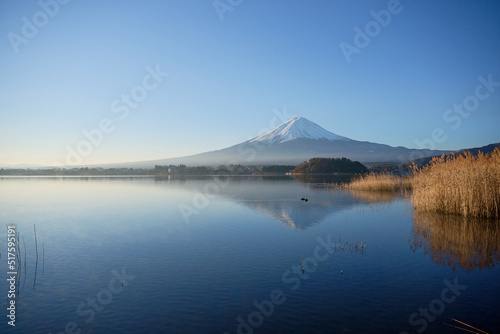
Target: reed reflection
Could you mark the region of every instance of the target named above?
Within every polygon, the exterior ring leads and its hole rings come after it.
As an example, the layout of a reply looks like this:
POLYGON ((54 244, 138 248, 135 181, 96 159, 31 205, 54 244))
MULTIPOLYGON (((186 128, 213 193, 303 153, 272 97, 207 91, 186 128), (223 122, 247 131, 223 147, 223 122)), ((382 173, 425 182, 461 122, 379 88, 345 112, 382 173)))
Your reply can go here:
POLYGON ((424 249, 425 254, 430 255, 431 259, 436 263, 451 267, 455 270, 457 267, 463 270, 468 271, 487 269, 493 268, 500 260, 500 226, 498 221, 494 220, 484 220, 467 218, 459 216, 428 213, 414 212, 413 241, 411 248, 415 251, 420 248, 424 249))
POLYGON ((364 203, 375 204, 389 204, 404 197, 400 194, 395 192, 377 191, 350 191, 349 193, 355 198, 359 200, 364 203))

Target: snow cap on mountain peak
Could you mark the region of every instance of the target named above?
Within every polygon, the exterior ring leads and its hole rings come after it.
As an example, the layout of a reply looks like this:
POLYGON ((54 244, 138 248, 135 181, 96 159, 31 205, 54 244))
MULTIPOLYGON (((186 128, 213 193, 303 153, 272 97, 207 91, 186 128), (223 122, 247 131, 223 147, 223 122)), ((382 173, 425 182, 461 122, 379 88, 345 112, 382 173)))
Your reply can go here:
POLYGON ((249 141, 252 142, 281 143, 299 138, 336 140, 342 140, 346 141, 350 139, 340 136, 326 130, 315 123, 303 117, 295 117, 282 124, 274 129, 267 132, 249 141))

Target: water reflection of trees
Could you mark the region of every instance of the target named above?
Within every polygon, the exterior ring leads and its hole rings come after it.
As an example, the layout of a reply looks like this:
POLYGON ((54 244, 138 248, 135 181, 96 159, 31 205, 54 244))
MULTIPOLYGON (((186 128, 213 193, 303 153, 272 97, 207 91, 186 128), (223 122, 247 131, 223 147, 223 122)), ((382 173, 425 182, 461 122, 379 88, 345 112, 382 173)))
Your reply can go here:
POLYGON ((304 183, 315 183, 320 184, 331 185, 345 183, 350 181, 354 174, 296 174, 291 177, 295 180, 304 183))
POLYGON ((481 270, 486 268, 491 269, 500 259, 500 225, 498 221, 488 221, 468 218, 457 216, 427 213, 414 213, 414 222, 413 233, 414 239, 411 247, 414 251, 419 248, 423 248, 425 253, 430 255, 432 260, 437 263, 446 266, 451 266, 454 271, 457 267, 466 271, 481 270))

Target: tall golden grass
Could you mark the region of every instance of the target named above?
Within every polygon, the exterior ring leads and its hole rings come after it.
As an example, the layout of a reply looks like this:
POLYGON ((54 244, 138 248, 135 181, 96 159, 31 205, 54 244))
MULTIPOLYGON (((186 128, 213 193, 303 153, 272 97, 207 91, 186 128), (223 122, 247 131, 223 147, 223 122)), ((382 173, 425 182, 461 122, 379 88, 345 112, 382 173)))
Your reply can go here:
POLYGON ((459 214, 467 217, 500 218, 500 148, 497 147, 494 151, 487 155, 480 153, 476 156, 468 152, 462 155, 441 156, 432 160, 428 166, 415 169, 412 181, 412 201, 416 210, 449 214, 459 214))
POLYGON ((363 191, 387 191, 392 192, 402 190, 407 190, 411 189, 411 181, 409 177, 403 177, 390 174, 386 173, 376 174, 378 173, 369 173, 364 175, 360 175, 355 178, 348 184, 344 187, 350 190, 363 191))
POLYGON ((468 152, 460 155, 451 155, 434 158, 427 166, 416 168, 411 176, 399 176, 386 173, 379 174, 373 173, 358 176, 349 183, 343 186, 344 189, 359 191, 386 191, 391 192, 412 190, 411 200, 416 211, 423 211, 462 215, 466 217, 475 217, 500 219, 500 147, 497 147, 494 151, 486 155, 480 152, 476 156, 468 152))

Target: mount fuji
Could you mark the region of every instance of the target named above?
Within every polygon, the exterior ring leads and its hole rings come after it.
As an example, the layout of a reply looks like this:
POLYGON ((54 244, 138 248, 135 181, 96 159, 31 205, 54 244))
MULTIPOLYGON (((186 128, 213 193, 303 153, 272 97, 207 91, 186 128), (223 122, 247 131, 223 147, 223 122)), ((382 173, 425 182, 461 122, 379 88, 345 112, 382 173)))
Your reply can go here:
POLYGON ((281 143, 300 138, 317 139, 317 140, 326 139, 331 141, 340 140, 346 141, 351 139, 340 136, 328 131, 316 124, 303 117, 293 118, 272 130, 249 141, 250 143, 257 142, 263 142, 268 144, 281 143))
POLYGON ((213 166, 234 164, 249 165, 268 165, 272 164, 293 165, 306 161, 314 157, 333 158, 345 157, 349 159, 364 162, 396 162, 401 163, 420 158, 451 153, 447 151, 440 151, 424 149, 420 150, 401 147, 392 147, 388 145, 373 143, 365 141, 358 141, 335 134, 327 130, 303 117, 296 117, 261 135, 236 145, 222 149, 184 157, 120 164, 129 167, 138 167, 151 168, 155 165, 172 165, 184 164, 188 166, 200 165, 213 166))

